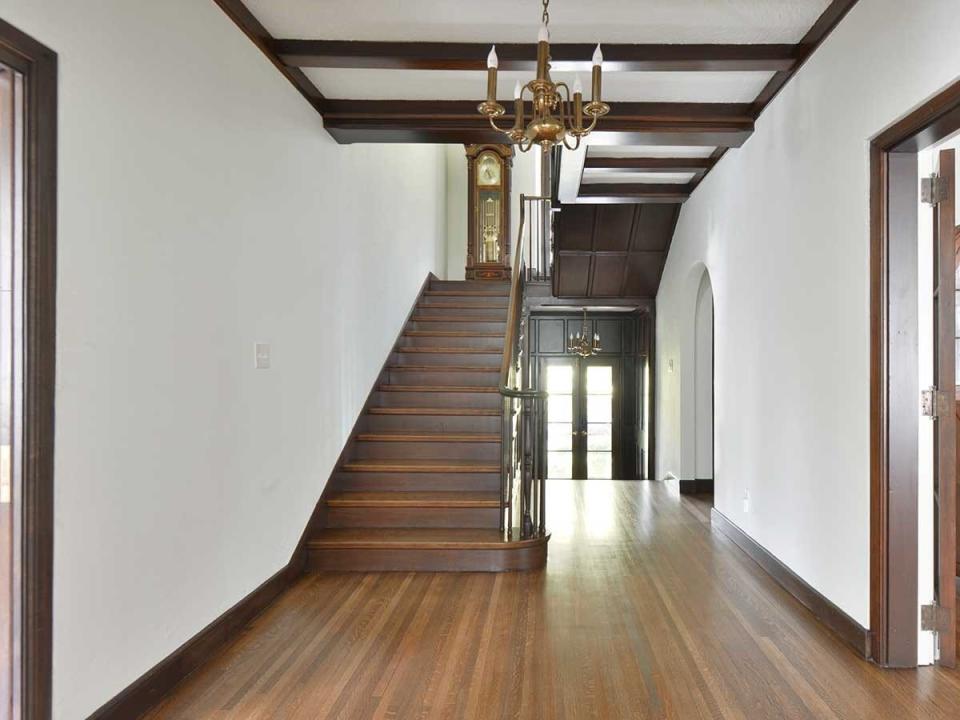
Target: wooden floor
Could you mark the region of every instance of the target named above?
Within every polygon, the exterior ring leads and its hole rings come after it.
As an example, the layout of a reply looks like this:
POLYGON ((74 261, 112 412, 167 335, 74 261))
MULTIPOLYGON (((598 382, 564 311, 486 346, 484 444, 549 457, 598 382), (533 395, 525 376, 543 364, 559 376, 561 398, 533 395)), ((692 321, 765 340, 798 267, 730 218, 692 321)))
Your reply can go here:
POLYGON ((650 482, 550 481, 548 506, 552 539, 547 570, 520 574, 331 574, 306 576, 206 667, 186 680, 149 718, 416 719, 511 718, 537 720, 560 718, 786 719, 799 718, 928 720, 960 718, 960 674, 929 668, 913 671, 883 671, 865 662, 827 632, 729 540, 711 532, 705 503, 679 499, 673 486, 650 482))

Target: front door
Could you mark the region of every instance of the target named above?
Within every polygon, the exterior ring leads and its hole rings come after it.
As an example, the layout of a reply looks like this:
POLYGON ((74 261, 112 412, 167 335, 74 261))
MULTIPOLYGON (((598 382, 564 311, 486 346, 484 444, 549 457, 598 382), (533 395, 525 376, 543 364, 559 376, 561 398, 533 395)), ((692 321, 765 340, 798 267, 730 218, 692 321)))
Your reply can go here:
POLYGON ((608 479, 618 477, 621 468, 620 457, 620 359, 563 357, 544 360, 542 371, 548 396, 547 405, 547 478, 608 479))

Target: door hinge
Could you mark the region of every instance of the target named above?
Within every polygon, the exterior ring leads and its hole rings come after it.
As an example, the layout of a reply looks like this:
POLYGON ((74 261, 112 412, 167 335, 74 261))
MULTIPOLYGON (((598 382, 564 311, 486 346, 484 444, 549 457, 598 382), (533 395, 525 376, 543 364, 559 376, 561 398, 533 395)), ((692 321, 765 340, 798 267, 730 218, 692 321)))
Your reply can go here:
POLYGON ((935 174, 921 179, 921 199, 923 203, 935 206, 949 198, 949 181, 935 174))
POLYGON ((930 632, 943 633, 951 630, 951 611, 936 604, 930 604, 921 606, 921 630, 930 632))
POLYGON ((935 387, 930 387, 921 391, 921 412, 922 416, 936 419, 950 412, 950 404, 948 395, 940 391, 935 387))

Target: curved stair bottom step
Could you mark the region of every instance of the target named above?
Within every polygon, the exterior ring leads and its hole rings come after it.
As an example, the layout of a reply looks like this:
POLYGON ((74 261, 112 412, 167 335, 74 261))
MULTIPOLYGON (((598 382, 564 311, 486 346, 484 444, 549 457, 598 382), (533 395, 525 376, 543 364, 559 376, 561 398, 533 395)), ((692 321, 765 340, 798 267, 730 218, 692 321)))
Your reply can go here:
POLYGON ((445 572, 498 572, 535 570, 545 566, 549 536, 525 541, 503 542, 498 530, 368 529, 334 530, 322 530, 316 538, 308 543, 307 570, 311 572, 332 571, 380 572, 385 571, 445 572))

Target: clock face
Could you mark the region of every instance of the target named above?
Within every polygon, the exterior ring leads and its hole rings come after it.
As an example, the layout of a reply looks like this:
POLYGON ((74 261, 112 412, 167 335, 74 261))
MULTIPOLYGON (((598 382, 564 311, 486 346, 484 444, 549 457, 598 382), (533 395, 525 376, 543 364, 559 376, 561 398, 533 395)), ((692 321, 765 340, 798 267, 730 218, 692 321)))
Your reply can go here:
POLYGON ((484 186, 496 186, 500 185, 501 166, 497 157, 491 153, 484 153, 480 157, 477 163, 477 180, 479 185, 484 186))

